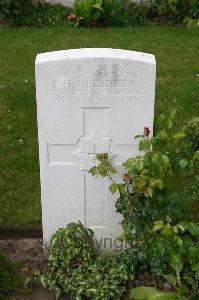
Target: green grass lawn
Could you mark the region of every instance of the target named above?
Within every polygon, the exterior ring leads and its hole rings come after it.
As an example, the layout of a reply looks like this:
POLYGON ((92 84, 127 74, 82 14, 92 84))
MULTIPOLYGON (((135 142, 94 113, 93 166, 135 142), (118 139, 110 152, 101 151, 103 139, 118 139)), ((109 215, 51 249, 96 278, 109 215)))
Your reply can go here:
POLYGON ((152 53, 156 56, 157 64, 156 107, 156 114, 167 111, 168 107, 176 105, 182 109, 177 119, 180 125, 193 116, 199 115, 199 31, 195 29, 163 27, 137 27, 133 28, 83 29, 65 29, 53 28, 31 29, 0 28, 0 116, 1 120, 0 133, 0 210, 0 228, 7 229, 14 228, 19 229, 37 228, 41 226, 40 190, 37 133, 35 91, 34 68, 34 62, 37 53, 64 49, 88 47, 107 47, 127 49, 152 53))

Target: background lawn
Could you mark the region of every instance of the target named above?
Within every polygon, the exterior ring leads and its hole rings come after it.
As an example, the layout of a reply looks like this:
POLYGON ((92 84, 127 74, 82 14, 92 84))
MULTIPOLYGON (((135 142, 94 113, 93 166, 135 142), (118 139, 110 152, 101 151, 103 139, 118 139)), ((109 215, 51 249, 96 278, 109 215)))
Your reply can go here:
POLYGON ((1 172, 0 181, 0 229, 7 229, 35 229, 41 226, 39 173, 37 131, 35 95, 34 64, 36 53, 65 49, 87 47, 107 47, 127 49, 152 53, 156 56, 157 64, 156 109, 156 114, 167 111, 169 106, 177 106, 182 109, 178 117, 179 125, 193 116, 199 115, 199 33, 198 29, 159 27, 137 27, 133 28, 83 29, 65 29, 53 28, 31 29, 0 28, 0 117, 1 121, 0 132, 0 168, 1 172))

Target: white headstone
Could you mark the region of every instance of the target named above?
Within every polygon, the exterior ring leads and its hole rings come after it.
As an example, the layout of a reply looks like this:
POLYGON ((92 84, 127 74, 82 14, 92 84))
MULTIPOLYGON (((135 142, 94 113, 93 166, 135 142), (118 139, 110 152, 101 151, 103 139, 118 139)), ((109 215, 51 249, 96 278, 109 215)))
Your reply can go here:
POLYGON ((48 243, 53 233, 59 228, 65 226, 69 223, 79 221, 94 230, 98 245, 101 250, 113 248, 120 251, 122 246, 115 240, 121 232, 121 217, 115 210, 115 201, 117 196, 112 196, 108 188, 110 183, 107 178, 94 178, 87 172, 95 163, 96 153, 108 153, 112 163, 121 172, 121 163, 130 157, 138 154, 138 147, 134 137, 137 133, 142 133, 145 126, 153 129, 156 65, 154 56, 150 54, 116 49, 80 49, 61 51, 39 54, 36 59, 36 80, 37 100, 40 164, 42 213, 44 243, 48 243))

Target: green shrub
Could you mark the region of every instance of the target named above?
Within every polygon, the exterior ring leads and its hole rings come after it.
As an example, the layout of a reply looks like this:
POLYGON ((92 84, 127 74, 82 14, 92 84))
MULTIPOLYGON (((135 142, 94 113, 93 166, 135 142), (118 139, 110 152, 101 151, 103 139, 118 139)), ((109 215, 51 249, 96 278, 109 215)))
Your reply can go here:
POLYGON ((24 290, 23 285, 24 287, 24 281, 22 277, 18 274, 19 267, 19 263, 14 263, 9 260, 7 254, 4 252, 0 250, 0 299, 5 300, 8 296, 10 292, 16 291, 18 292, 24 290))
MULTIPOLYGON (((124 286, 129 277, 124 257, 114 257, 110 256, 100 257, 96 256, 93 241, 93 232, 89 229, 80 225, 82 224, 71 223, 64 229, 58 230, 53 236, 51 240, 47 274, 42 274, 38 273, 34 275, 37 279, 39 279, 43 286, 55 292, 58 297, 64 294, 71 294, 76 300, 86 297, 93 299, 120 299, 125 289, 124 286)), ((132 268, 130 272, 132 275, 132 268)))
POLYGON ((106 156, 98 154, 99 165, 92 168, 89 172, 94 175, 108 176, 113 182, 109 189, 113 193, 119 191, 119 197, 116 203, 116 210, 123 215, 123 227, 126 239, 130 242, 141 238, 146 239, 151 230, 154 221, 160 219, 164 221, 169 214, 175 220, 187 219, 192 216, 187 214, 187 208, 178 202, 183 200, 179 198, 178 189, 189 196, 190 202, 198 199, 198 185, 199 177, 197 172, 199 163, 199 118, 194 118, 178 131, 174 130, 175 126, 175 121, 176 109, 172 109, 168 117, 162 114, 158 117, 159 129, 155 136, 150 138, 150 130, 146 126, 142 135, 135 137, 140 140, 139 145, 139 150, 143 152, 144 156, 133 157, 127 160, 123 165, 126 170, 122 183, 114 183, 111 173, 117 172, 110 164, 106 156), (178 186, 175 182, 179 179, 178 186))
POLYGON ((32 0, 0 0, 0 22, 3 23, 14 26, 37 26, 35 27, 42 26, 72 26, 71 22, 67 18, 68 15, 71 9, 64 7, 61 5, 55 5, 43 4, 39 3, 36 5, 32 5, 32 0))
POLYGON ((147 2, 143 4, 139 4, 132 2, 131 3, 129 6, 128 13, 128 20, 130 25, 144 25, 148 23, 149 23, 150 19, 150 15, 149 15, 151 8, 151 3, 152 2, 148 1, 147 2))
POLYGON ((79 25, 88 26, 92 25, 96 22, 102 22, 102 18, 104 11, 103 7, 102 6, 103 0, 76 0, 74 6, 74 14, 78 17, 76 21, 76 24, 79 25))
POLYGON ((157 220, 153 228, 153 233, 149 245, 147 248, 149 264, 153 273, 163 276, 179 294, 183 294, 190 297, 190 299, 198 299, 194 297, 199 296, 199 223, 187 222, 183 222, 180 224, 173 225, 169 218, 166 223, 157 220))
POLYGON ((4 23, 5 22, 12 22, 12 21, 14 17, 18 12, 18 9, 20 5, 19 0, 0 0, 0 22, 4 23))
POLYGON ((198 299, 199 291, 199 223, 189 222, 188 219, 193 219, 191 212, 187 215, 187 209, 183 202, 183 198, 178 194, 178 190, 189 197, 189 201, 197 205, 199 177, 198 173, 199 165, 199 118, 193 118, 180 129, 176 131, 175 118, 177 109, 171 109, 168 116, 161 114, 158 119, 158 129, 154 137, 150 137, 150 129, 146 126, 143 133, 135 137, 139 140, 139 150, 142 151, 142 156, 133 157, 128 159, 123 165, 127 172, 123 177, 123 182, 119 183, 115 182, 113 174, 116 173, 116 169, 110 164, 107 153, 96 154, 99 164, 91 169, 90 173, 94 176, 108 177, 112 183, 109 188, 111 193, 118 192, 119 196, 116 202, 116 210, 124 216, 122 223, 124 232, 121 238, 127 240, 129 244, 135 252, 136 247, 141 251, 143 259, 141 263, 145 265, 148 264, 153 273, 164 278, 171 283, 176 290, 177 299, 189 299, 183 297, 189 296, 192 299, 198 299), (172 225, 170 215, 174 220, 175 225, 172 225), (176 183, 179 178, 179 187, 176 183))
POLYGON ((146 24, 147 17, 149 10, 149 4, 143 5, 139 5, 129 0, 117 0, 119 1, 111 0, 76 0, 73 11, 73 18, 75 26, 96 26, 100 27, 109 26, 120 26, 140 24, 146 24))
POLYGON ((81 224, 70 223, 65 229, 58 230, 52 237, 48 265, 48 272, 44 274, 37 273, 33 275, 46 287, 56 293, 57 297, 64 294, 70 294, 76 299, 82 299, 86 297, 92 299, 120 299, 125 289, 125 283, 144 270, 149 270, 158 277, 164 278, 172 287, 173 291, 166 293, 160 292, 153 288, 141 287, 132 290, 131 295, 134 299, 142 299, 197 300, 199 293, 199 223, 188 221, 188 217, 185 212, 186 208, 180 198, 176 206, 176 178, 180 178, 182 191, 187 190, 190 199, 198 197, 199 137, 199 118, 193 118, 180 129, 176 131, 175 118, 177 110, 173 108, 169 112, 168 116, 161 114, 157 121, 158 129, 154 137, 150 137, 150 129, 146 126, 143 133, 135 137, 139 140, 139 150, 143 152, 141 156, 129 158, 123 165, 127 172, 123 177, 123 183, 115 182, 113 174, 117 172, 109 161, 107 153, 97 153, 99 164, 93 167, 89 172, 94 176, 108 177, 112 183, 109 188, 111 193, 118 192, 119 197, 116 203, 116 210, 123 215, 123 233, 119 239, 128 241, 129 247, 116 257, 111 256, 97 257, 93 242, 94 235, 92 231, 81 224))
POLYGON ((63 27, 72 26, 71 22, 67 19, 68 13, 70 12, 70 8, 63 7, 62 5, 55 5, 43 4, 39 3, 39 4, 35 6, 25 7, 21 7, 21 8, 20 12, 16 15, 13 21, 13 25, 18 26, 34 26, 38 27, 43 26, 54 26, 63 27))
POLYGON ((103 2, 104 14, 103 19, 104 17, 104 21, 107 26, 123 26, 131 24, 129 22, 128 13, 129 9, 130 1, 125 0, 117 1, 112 0, 108 0, 103 2))
POLYGON ((158 15, 167 15, 171 18, 176 19, 179 21, 185 20, 183 21, 186 22, 186 23, 192 19, 198 19, 199 17, 199 1, 197 0, 156 0, 154 3, 154 7, 158 15))

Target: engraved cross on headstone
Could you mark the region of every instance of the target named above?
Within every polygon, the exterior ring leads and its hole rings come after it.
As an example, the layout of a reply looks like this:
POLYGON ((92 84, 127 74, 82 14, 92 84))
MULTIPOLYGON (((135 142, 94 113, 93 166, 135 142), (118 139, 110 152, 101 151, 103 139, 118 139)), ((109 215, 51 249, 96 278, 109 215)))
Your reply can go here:
POLYGON ((98 107, 96 108, 82 108, 83 116, 83 133, 76 143, 77 144, 62 144, 64 145, 56 144, 48 144, 48 150, 49 164, 77 165, 81 171, 85 172, 90 170, 94 166, 96 162, 96 153, 108 153, 109 159, 113 159, 116 155, 111 149, 111 138, 108 136, 106 128, 108 113, 108 107, 98 107), (89 128, 91 119, 92 117, 94 120, 94 124, 89 128))
POLYGON ((75 156, 79 159, 79 166, 81 171, 88 171, 95 165, 96 161, 96 154, 99 153, 108 153, 109 160, 116 156, 111 150, 111 139, 108 137, 100 136, 100 133, 94 131, 91 135, 90 137, 84 137, 80 138, 80 148, 72 154, 75 156))

